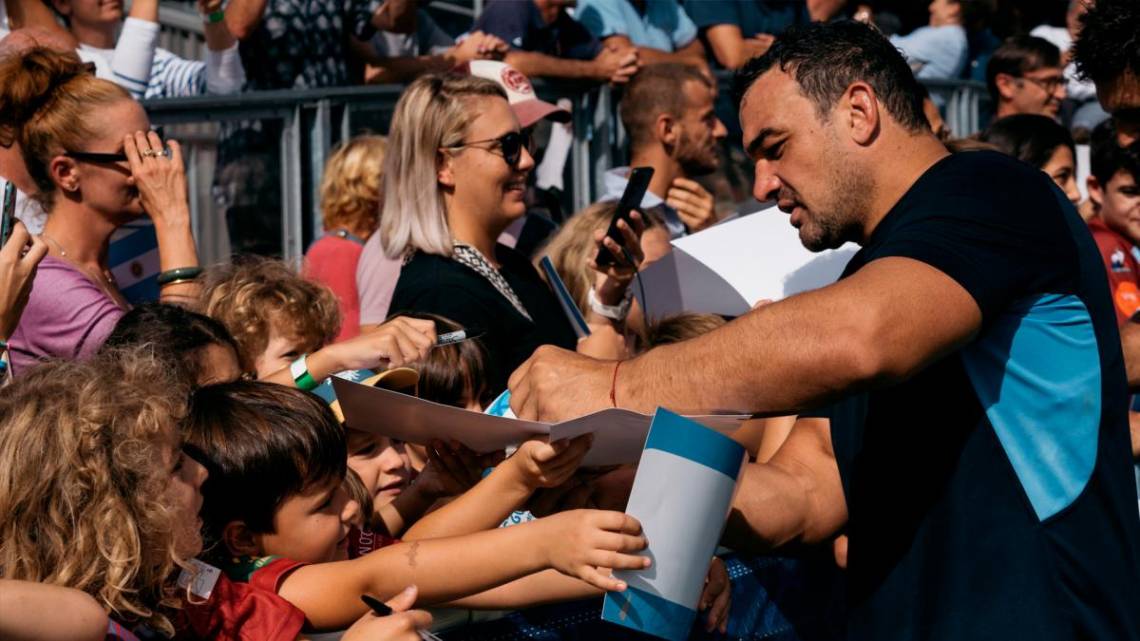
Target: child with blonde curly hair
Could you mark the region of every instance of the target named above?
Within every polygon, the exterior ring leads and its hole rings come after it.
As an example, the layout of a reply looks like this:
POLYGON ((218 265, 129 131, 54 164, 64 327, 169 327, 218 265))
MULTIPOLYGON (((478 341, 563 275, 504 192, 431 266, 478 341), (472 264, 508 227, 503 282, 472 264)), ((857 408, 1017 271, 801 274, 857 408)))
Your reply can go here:
POLYGON ((337 340, 352 338, 360 333, 360 306, 356 278, 357 267, 366 241, 378 227, 384 157, 387 146, 384 136, 362 135, 351 139, 333 153, 326 163, 320 187, 321 210, 324 235, 313 243, 306 252, 303 272, 306 277, 327 286, 335 293, 343 319, 337 340))
POLYGON ((395 367, 422 359, 436 342, 434 322, 397 316, 374 331, 339 343, 332 343, 339 330, 341 319, 335 296, 327 287, 305 279, 283 262, 269 259, 251 258, 207 270, 199 310, 224 324, 237 343, 243 370, 255 374, 258 379, 311 390, 327 377, 340 371, 395 367))

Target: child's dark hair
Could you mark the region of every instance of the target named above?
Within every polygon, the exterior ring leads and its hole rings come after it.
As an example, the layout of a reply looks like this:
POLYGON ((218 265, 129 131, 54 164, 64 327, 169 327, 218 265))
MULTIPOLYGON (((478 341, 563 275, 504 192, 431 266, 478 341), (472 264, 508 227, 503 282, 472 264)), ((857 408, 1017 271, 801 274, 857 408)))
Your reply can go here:
POLYGON ((981 136, 980 140, 994 145, 1002 152, 1040 169, 1044 167, 1058 148, 1064 146, 1075 156, 1075 145, 1071 134, 1068 129, 1058 123, 1052 118, 1036 114, 1015 114, 996 120, 981 136))
POLYGON ((1126 147, 1119 146, 1116 128, 1111 118, 1094 128, 1090 143, 1090 155, 1091 175, 1095 177, 1103 189, 1115 174, 1121 171, 1129 173, 1135 181, 1140 182, 1140 142, 1134 142, 1126 147))
POLYGON ((150 345, 157 351, 159 356, 171 362, 181 379, 192 384, 200 378, 201 364, 199 350, 211 345, 217 345, 233 349, 236 357, 239 347, 221 322, 179 306, 159 303, 145 303, 130 310, 120 319, 100 350, 150 345))
MULTIPOLYGON (((449 406, 465 407, 468 401, 475 400, 483 407, 491 403, 496 392, 486 386, 488 358, 485 345, 478 338, 432 349, 424 360, 411 366, 419 371, 418 397, 449 406)), ((437 334, 458 331, 464 328, 453 320, 439 315, 427 313, 406 314, 404 315, 435 321, 437 334)))
POLYGON ((240 381, 201 388, 192 397, 185 432, 186 445, 209 471, 209 477, 202 489, 204 504, 202 516, 209 542, 216 542, 225 526, 232 521, 242 521, 254 533, 273 533, 273 516, 285 500, 310 488, 344 482, 347 466, 347 450, 344 431, 327 405, 314 395, 292 388, 270 383, 240 381))

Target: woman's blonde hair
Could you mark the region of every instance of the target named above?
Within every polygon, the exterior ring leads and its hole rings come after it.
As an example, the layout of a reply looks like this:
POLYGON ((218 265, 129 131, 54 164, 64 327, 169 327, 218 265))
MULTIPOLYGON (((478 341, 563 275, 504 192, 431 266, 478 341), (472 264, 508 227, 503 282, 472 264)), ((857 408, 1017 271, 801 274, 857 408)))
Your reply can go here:
POLYGON ((69 150, 78 151, 89 140, 96 136, 91 124, 99 120, 91 117, 93 109, 131 99, 128 92, 114 83, 96 78, 74 53, 61 53, 45 48, 35 48, 21 54, 9 55, 0 61, 0 143, 10 145, 12 140, 18 142, 29 174, 36 184, 36 197, 47 210, 51 208, 56 190, 49 168, 51 159, 69 150))
POLYGON ((398 258, 412 251, 448 256, 453 252, 444 198, 437 179, 440 148, 462 143, 468 126, 479 114, 473 108, 471 99, 483 96, 507 99, 504 90, 493 81, 473 76, 439 75, 421 76, 407 88, 397 103, 391 124, 388 151, 384 165, 384 195, 379 229, 384 250, 390 258, 398 258))
POLYGON ((178 522, 179 511, 168 498, 172 471, 164 463, 163 448, 178 448, 179 425, 187 409, 188 389, 173 376, 168 366, 148 350, 104 353, 87 362, 49 362, 30 369, 0 396, 0 577, 60 585, 91 593, 117 620, 148 625, 169 635, 174 632, 166 613, 178 603, 170 575, 183 560, 177 557, 176 539, 197 535, 196 524, 178 522))
MULTIPOLYGON (((588 263, 597 248, 594 238, 594 231, 607 229, 617 207, 617 202, 604 202, 591 205, 570 217, 536 254, 534 263, 537 268, 543 256, 549 256, 554 267, 580 310, 588 310, 588 292, 594 285, 595 273, 588 263)), ((660 224, 654 215, 645 215, 643 219, 648 230, 660 224)), ((540 267, 539 273, 545 276, 540 267)))
POLYGON ((375 230, 379 222, 383 165, 388 143, 383 136, 371 135, 361 135, 351 139, 333 153, 326 163, 320 189, 322 224, 326 230, 341 228, 375 230))
POLYGON ((315 349, 332 342, 339 331, 342 319, 336 295, 327 287, 304 278, 282 261, 255 257, 248 257, 232 264, 216 266, 207 270, 201 300, 200 311, 223 324, 238 344, 239 358, 244 371, 252 371, 255 360, 266 349, 271 324, 275 321, 282 324, 278 330, 302 342, 306 348, 315 349))

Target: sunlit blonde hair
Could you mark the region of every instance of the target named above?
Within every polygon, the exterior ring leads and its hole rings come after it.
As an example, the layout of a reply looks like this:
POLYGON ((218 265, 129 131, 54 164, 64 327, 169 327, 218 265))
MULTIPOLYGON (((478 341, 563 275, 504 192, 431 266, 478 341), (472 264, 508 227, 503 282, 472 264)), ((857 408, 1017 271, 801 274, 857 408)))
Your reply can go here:
POLYGON ((385 137, 374 135, 362 135, 353 138, 335 151, 326 163, 320 189, 322 224, 326 230, 341 228, 375 230, 379 220, 383 166, 387 145, 385 137))
MULTIPOLYGON (((588 310, 588 293, 594 284, 596 272, 590 267, 589 262, 597 248, 594 238, 595 229, 605 231, 608 227, 617 207, 617 202, 604 202, 591 205, 570 217, 536 254, 534 263, 537 268, 543 256, 549 256, 557 273, 564 282, 569 293, 581 310, 588 310)), ((660 224, 654 215, 644 215, 643 219, 648 230, 660 224)), ((546 275, 539 268, 539 274, 546 275)))
POLYGON ((481 96, 507 98, 503 89, 493 81, 477 77, 433 74, 422 76, 409 85, 397 103, 391 123, 388 152, 384 164, 384 196, 379 230, 384 251, 390 258, 398 258, 413 250, 449 257, 453 251, 444 198, 438 183, 437 172, 441 148, 462 143, 468 126, 479 115, 472 105, 473 99, 481 96))
POLYGON ((314 350, 333 341, 339 331, 342 319, 335 294, 326 286, 306 279, 282 261, 252 257, 248 257, 231 264, 212 267, 206 270, 200 308, 201 312, 223 323, 238 344, 240 360, 244 371, 253 371, 254 361, 267 349, 270 327, 276 322, 278 331, 299 341, 307 349, 314 350))
POLYGON ((178 602, 170 578, 182 560, 177 558, 176 539, 197 535, 195 525, 178 522, 178 507, 168 499, 172 471, 164 462, 164 449, 179 446, 179 424, 187 409, 188 392, 154 354, 145 350, 105 353, 87 362, 50 362, 28 370, 0 395, 0 550, 0 577, 53 584, 78 589, 92 595, 119 621, 145 624, 169 635, 174 632, 166 613, 178 602))
POLYGON ((35 49, 0 59, 0 142, 8 146, 11 140, 19 142, 25 163, 38 191, 36 196, 47 210, 51 208, 56 190, 49 169, 51 159, 67 151, 78 151, 95 136, 93 110, 131 98, 127 91, 112 82, 96 78, 73 53, 63 53, 44 48, 35 49))

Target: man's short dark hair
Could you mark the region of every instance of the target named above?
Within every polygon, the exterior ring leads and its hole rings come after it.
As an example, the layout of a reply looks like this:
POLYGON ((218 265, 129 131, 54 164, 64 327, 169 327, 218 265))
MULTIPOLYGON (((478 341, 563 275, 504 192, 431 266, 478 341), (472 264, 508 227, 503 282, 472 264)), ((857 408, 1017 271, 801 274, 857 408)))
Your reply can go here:
POLYGON ((681 117, 687 107, 684 85, 688 82, 697 82, 712 89, 712 82, 694 66, 682 63, 668 62, 649 65, 638 71, 627 85, 619 107, 620 116, 633 148, 652 142, 654 124, 659 115, 665 113, 677 118, 681 117))
POLYGON ((1081 18, 1081 29, 1072 51, 1080 75, 1098 84, 1111 83, 1129 70, 1140 78, 1140 3, 1135 0, 1096 0, 1081 18))
POLYGON ((1070 131, 1050 117, 1034 114, 1017 114, 1004 117, 995 121, 981 136, 981 140, 995 146, 1004 153, 1040 169, 1048 162, 1058 147, 1065 146, 1075 155, 1075 145, 1070 131))
POLYGON ((791 28, 778 38, 765 54, 749 61, 735 76, 734 95, 738 108, 746 92, 759 77, 774 67, 793 76, 800 87, 801 93, 814 103, 820 119, 826 119, 838 100, 852 83, 862 80, 871 86, 889 114, 905 128, 912 131, 929 130, 929 125, 923 113, 921 89, 910 68, 901 54, 887 39, 871 27, 852 21, 839 21, 828 23, 815 23, 791 28))
POLYGON ((347 467, 346 434, 326 402, 312 394, 273 383, 239 381, 204 387, 193 394, 184 432, 185 444, 210 473, 202 489, 204 500, 202 515, 209 542, 218 542, 226 524, 241 520, 254 533, 274 533, 273 516, 286 499, 327 483, 343 482, 347 467))
POLYGON ((997 75, 1002 73, 1015 77, 1022 77, 1026 74, 1044 68, 1061 68, 1060 52, 1057 47, 1045 39, 1033 36, 1014 36, 1004 41, 993 54, 986 68, 986 82, 988 91, 995 102, 999 99, 996 82, 997 75))
POLYGON ((1118 142, 1116 127, 1112 119, 1107 119, 1094 129, 1090 142, 1090 174, 1095 177, 1103 189, 1120 170, 1130 174, 1136 182, 1140 183, 1140 141, 1135 141, 1127 147, 1122 147, 1118 142))

